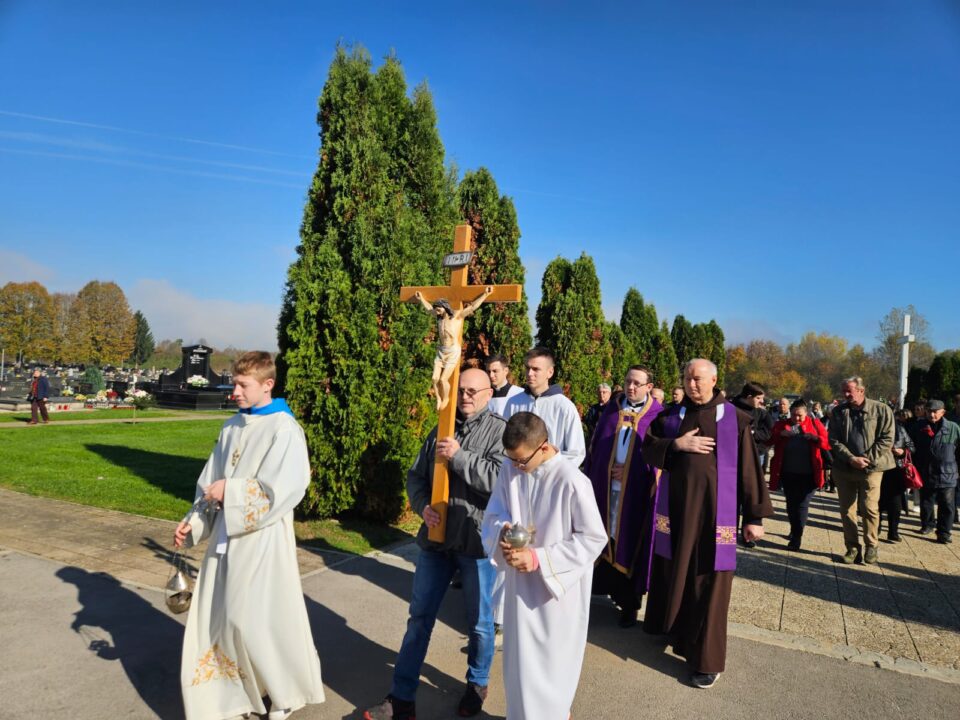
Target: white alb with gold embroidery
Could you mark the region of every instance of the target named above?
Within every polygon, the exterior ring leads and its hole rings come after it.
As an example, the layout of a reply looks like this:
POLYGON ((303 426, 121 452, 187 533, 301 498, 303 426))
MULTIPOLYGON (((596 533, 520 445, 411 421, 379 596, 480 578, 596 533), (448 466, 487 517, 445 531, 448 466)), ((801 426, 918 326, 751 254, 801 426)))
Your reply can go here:
POLYGON ((187 720, 215 720, 250 713, 267 713, 262 698, 269 694, 274 708, 296 708, 325 700, 319 660, 312 637, 300 582, 293 525, 293 510, 303 497, 309 478, 309 464, 304 434, 294 418, 283 412, 266 415, 237 414, 224 424, 217 444, 197 482, 197 498, 214 480, 227 479, 223 506, 211 528, 195 522, 188 543, 194 544, 209 536, 213 537, 202 562, 185 631, 182 660, 181 683, 187 720))

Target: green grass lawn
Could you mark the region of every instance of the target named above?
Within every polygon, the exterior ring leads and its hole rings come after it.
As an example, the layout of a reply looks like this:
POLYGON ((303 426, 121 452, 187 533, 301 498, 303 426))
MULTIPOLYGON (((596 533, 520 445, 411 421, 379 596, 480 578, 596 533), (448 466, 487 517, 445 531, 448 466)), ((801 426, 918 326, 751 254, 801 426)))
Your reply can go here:
MULTIPOLYGON (((191 422, 55 426, 0 431, 0 485, 20 492, 170 520, 180 520, 193 501, 196 480, 216 440, 222 422, 221 418, 191 422)), ((414 516, 391 526, 357 519, 297 521, 297 538, 316 547, 361 554, 409 537, 420 525, 414 516)), ((112 417, 123 412, 108 410, 103 412, 112 417)))

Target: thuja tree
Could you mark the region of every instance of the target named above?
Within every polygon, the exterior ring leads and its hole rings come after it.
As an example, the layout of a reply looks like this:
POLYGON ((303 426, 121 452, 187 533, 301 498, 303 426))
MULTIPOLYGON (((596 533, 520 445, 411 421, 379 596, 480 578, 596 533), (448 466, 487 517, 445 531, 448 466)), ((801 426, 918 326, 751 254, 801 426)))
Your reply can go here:
POLYGON ((679 363, 673 347, 670 331, 665 320, 663 321, 658 333, 654 340, 653 356, 650 368, 654 376, 656 386, 664 389, 668 396, 671 389, 679 385, 679 363))
POLYGON ((402 508, 405 473, 436 416, 428 396, 435 332, 431 317, 415 306, 403 306, 398 299, 400 285, 435 284, 444 280, 437 260, 451 244, 456 216, 453 181, 446 171, 432 99, 425 85, 409 93, 399 61, 391 56, 375 72, 366 50, 338 48, 319 100, 320 157, 305 207, 296 261, 290 267, 278 329, 280 382, 307 435, 313 476, 304 507, 309 514, 328 515, 355 507, 369 516, 384 519, 396 516, 402 508))
POLYGON ((717 382, 717 387, 724 388, 726 358, 725 337, 721 328, 715 320, 711 319, 703 328, 708 339, 709 349, 705 357, 709 359, 716 365, 718 373, 717 382))
POLYGON ((694 330, 692 324, 681 314, 677 314, 674 319, 671 330, 671 340, 680 365, 681 365, 696 357, 694 330))
POLYGON ((139 310, 134 313, 135 330, 134 328, 134 345, 133 352, 130 358, 131 362, 138 367, 146 362, 153 354, 155 350, 155 340, 145 316, 139 310))
POLYGON ((639 364, 639 359, 636 350, 619 325, 614 322, 606 322, 605 327, 605 336, 610 347, 612 360, 610 385, 622 384, 626 375, 627 370, 631 365, 639 364))
POLYGON ((611 378, 612 353, 610 344, 604 333, 606 324, 602 313, 600 287, 593 260, 585 253, 573 263, 563 258, 557 258, 548 265, 543 276, 541 302, 537 310, 538 344, 548 346, 555 353, 556 365, 554 381, 562 385, 568 396, 578 407, 581 413, 595 401, 595 390, 598 383, 611 378))
POLYGON ((625 296, 621 313, 620 326, 628 340, 635 348, 638 362, 650 368, 654 363, 654 358, 659 332, 659 326, 655 306, 645 303, 641 294, 634 288, 630 288, 625 296))
MULTIPOLYGON (((466 173, 459 184, 457 194, 460 217, 472 227, 475 253, 468 270, 469 283, 473 285, 516 284, 523 285, 525 272, 519 256, 520 232, 512 199, 500 195, 492 174, 484 167, 476 171, 466 173)), ((525 291, 519 303, 491 303, 482 305, 465 324, 464 333, 463 356, 465 360, 475 359, 480 365, 491 354, 501 353, 508 358, 515 378, 522 378, 523 358, 531 343, 531 332, 525 291)))

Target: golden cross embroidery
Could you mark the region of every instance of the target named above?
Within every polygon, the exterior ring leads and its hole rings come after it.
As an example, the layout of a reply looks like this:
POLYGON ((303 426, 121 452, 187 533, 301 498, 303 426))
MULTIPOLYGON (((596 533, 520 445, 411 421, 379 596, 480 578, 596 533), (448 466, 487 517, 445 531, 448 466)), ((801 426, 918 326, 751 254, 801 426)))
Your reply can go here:
POLYGON ((236 466, 240 458, 240 450, 236 449, 233 453, 231 459, 231 466, 236 466))
MULTIPOLYGON (((519 284, 501 285, 468 285, 468 265, 471 252, 472 230, 469 225, 463 224, 456 227, 453 252, 464 254, 465 262, 452 267, 449 286, 405 286, 400 289, 400 301, 405 302, 414 300, 431 307, 440 301, 445 301, 454 313, 463 318, 463 312, 472 305, 479 306, 478 301, 503 303, 520 301, 523 287, 519 284)), ((443 542, 445 535, 446 516, 449 497, 449 480, 446 460, 437 456, 435 460, 432 489, 431 505, 440 516, 440 523, 429 530, 429 539, 435 542, 443 542)), ((458 386, 462 329, 462 322, 450 324, 455 336, 440 346, 437 361, 447 389, 454 389, 458 386)), ((454 436, 456 416, 456 402, 441 402, 456 396, 450 392, 445 399, 438 396, 439 412, 437 440, 454 436)), ((434 387, 440 378, 435 370, 434 387)), ((438 342, 443 342, 443 338, 438 338, 438 342)))

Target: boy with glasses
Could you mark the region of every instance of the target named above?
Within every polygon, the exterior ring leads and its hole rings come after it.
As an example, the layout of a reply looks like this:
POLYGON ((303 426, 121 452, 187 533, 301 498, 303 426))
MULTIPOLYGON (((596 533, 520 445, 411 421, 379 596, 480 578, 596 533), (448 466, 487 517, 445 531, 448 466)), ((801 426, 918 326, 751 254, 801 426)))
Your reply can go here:
POLYGON ((520 412, 510 417, 503 435, 505 461, 485 514, 482 531, 484 546, 492 562, 505 572, 504 607, 503 679, 507 698, 507 716, 513 720, 559 720, 568 718, 580 676, 588 629, 593 564, 608 540, 593 494, 590 482, 548 439, 546 423, 534 413, 520 412), (507 530, 522 526, 532 538, 525 546, 507 530))

